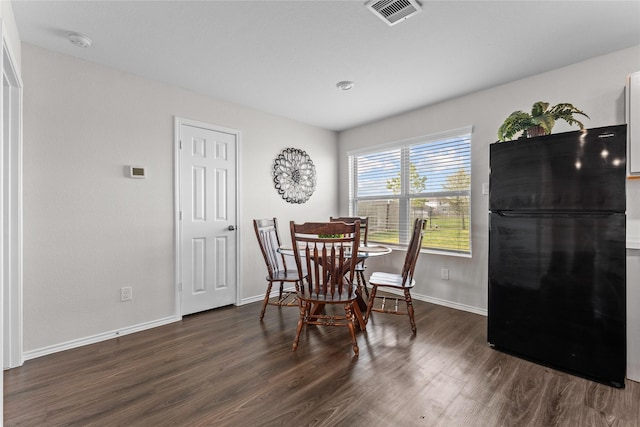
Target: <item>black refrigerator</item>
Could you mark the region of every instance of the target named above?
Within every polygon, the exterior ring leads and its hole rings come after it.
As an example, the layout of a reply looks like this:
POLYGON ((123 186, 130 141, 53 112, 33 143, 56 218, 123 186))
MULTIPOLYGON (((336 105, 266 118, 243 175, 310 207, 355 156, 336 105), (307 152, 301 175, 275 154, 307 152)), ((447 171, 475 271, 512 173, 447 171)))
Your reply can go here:
POLYGON ((497 349, 543 365, 616 387, 624 387, 626 364, 626 259, 625 236, 626 124, 491 144, 490 155, 488 306, 488 343, 497 349))

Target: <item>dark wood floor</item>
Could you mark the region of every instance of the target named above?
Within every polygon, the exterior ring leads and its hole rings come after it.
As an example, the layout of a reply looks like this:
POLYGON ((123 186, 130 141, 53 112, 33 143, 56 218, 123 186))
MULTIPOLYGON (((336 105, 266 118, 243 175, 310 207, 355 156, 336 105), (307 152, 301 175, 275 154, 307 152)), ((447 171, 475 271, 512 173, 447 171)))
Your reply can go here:
POLYGON ((304 426, 483 426, 640 426, 640 384, 628 380, 625 389, 616 389, 546 368, 493 350, 486 344, 486 318, 481 316, 416 301, 418 335, 412 339, 407 317, 375 314, 366 333, 358 333, 360 356, 354 358, 346 328, 311 327, 303 334, 297 354, 291 351, 298 309, 269 307, 263 324, 258 320, 260 304, 225 308, 187 317, 181 322, 32 360, 4 373, 4 418, 6 426, 304 426))

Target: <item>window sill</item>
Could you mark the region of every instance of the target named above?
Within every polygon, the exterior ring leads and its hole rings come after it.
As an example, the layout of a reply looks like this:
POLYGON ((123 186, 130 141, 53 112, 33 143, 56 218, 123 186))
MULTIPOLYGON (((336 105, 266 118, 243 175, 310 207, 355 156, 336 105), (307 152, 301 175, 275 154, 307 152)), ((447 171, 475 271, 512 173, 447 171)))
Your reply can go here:
MULTIPOLYGON (((422 248, 419 253, 424 253, 433 255, 446 256, 451 256, 463 258, 472 258, 472 254, 470 253, 453 252, 440 250, 422 248)), ((375 243, 378 244, 383 245, 389 248, 393 251, 405 251, 406 253, 407 247, 405 246, 398 246, 390 245, 387 243, 375 243)))

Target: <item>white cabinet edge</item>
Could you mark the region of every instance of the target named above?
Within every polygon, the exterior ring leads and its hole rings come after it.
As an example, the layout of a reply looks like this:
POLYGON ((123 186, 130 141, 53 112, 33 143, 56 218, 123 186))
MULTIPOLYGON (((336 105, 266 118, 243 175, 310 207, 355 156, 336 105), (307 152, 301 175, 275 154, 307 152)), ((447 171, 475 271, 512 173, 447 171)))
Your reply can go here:
POLYGON ((627 75, 626 84, 626 105, 625 112, 627 127, 627 131, 628 157, 627 161, 628 167, 628 173, 631 175, 640 175, 640 71, 627 75))

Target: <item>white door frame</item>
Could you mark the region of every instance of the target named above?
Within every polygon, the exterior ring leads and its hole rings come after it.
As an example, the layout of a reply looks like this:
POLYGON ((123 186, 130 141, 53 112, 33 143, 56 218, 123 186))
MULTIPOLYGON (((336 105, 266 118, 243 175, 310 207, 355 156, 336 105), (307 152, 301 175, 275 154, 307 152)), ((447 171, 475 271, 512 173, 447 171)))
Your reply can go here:
POLYGON ((0 94, 2 112, 0 116, 0 136, 2 140, 2 174, 1 182, 2 200, 2 231, 1 267, 0 265, 2 285, 0 311, 2 309, 0 331, 4 369, 16 367, 23 364, 23 262, 22 254, 23 246, 23 231, 22 227, 23 201, 22 195, 23 189, 22 170, 23 166, 22 135, 22 81, 14 62, 14 57, 9 44, 4 23, 0 22, 2 37, 2 84, 0 94))
POLYGON ((235 198, 236 226, 236 282, 236 292, 234 305, 240 305, 241 285, 240 264, 241 240, 242 227, 239 226, 240 222, 240 161, 239 163, 241 146, 240 131, 233 129, 211 124, 179 117, 175 116, 174 121, 174 220, 175 244, 175 309, 176 317, 182 318, 182 303, 181 305, 182 291, 181 241, 180 204, 181 196, 180 173, 181 156, 180 147, 180 131, 181 125, 193 126, 211 130, 235 135, 236 139, 236 177, 235 175, 237 193, 235 198))

